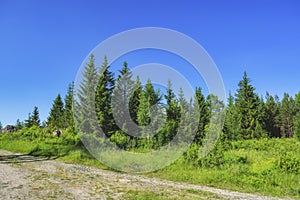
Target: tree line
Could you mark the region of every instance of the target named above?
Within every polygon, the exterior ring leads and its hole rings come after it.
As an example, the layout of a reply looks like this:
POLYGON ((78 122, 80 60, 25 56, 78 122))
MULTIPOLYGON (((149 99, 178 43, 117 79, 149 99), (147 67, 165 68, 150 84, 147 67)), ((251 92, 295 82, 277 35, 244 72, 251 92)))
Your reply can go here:
POLYGON ((234 94, 230 94, 226 105, 213 95, 206 96, 202 93, 201 88, 197 87, 193 98, 186 100, 182 89, 176 97, 170 80, 165 94, 155 88, 150 79, 143 87, 138 76, 134 78, 125 61, 117 77, 110 69, 106 56, 99 70, 95 65, 95 57, 91 54, 89 60, 85 67, 82 80, 76 94, 74 94, 74 83, 69 85, 64 101, 59 93, 54 101, 47 120, 41 124, 37 106, 23 123, 18 120, 16 124, 17 128, 36 126, 47 126, 53 129, 62 129, 71 128, 76 133, 76 127, 99 138, 103 137, 99 132, 97 127, 101 128, 107 138, 122 148, 127 149, 140 147, 145 148, 158 148, 169 143, 179 130, 189 134, 196 129, 194 144, 201 145, 206 134, 212 114, 216 109, 214 105, 218 105, 218 112, 226 112, 221 139, 226 140, 254 139, 279 137, 300 139, 300 92, 294 97, 286 93, 281 100, 277 95, 273 96, 268 93, 263 97, 258 95, 248 76, 245 71, 242 79, 238 84, 238 88, 234 94), (196 121, 196 128, 193 123, 186 123, 182 129, 183 120, 189 117, 196 121), (153 137, 148 134, 152 129, 155 133, 153 137), (139 129, 133 129, 134 124, 138 125, 139 129), (136 133, 128 135, 129 131, 135 131, 136 133), (114 118, 118 116, 119 124, 114 118), (130 135, 143 136, 139 138, 130 135), (163 125, 161 119, 165 119, 163 125))

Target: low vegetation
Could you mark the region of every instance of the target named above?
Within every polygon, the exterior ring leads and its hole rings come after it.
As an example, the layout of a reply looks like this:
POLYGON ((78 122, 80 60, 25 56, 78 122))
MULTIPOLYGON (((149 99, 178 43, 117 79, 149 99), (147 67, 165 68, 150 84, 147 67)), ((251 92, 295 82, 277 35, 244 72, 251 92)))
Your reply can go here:
MULTIPOLYGON (((266 195, 290 197, 300 197, 300 142, 294 139, 275 139, 248 140, 234 141, 230 143, 230 147, 222 153, 222 156, 218 156, 218 165, 210 165, 210 163, 215 163, 216 158, 210 159, 206 158, 206 165, 197 165, 191 160, 186 159, 184 155, 171 165, 163 169, 147 174, 147 176, 161 178, 175 181, 179 181, 245 192, 256 193, 266 195)), ((50 159, 59 159, 67 162, 87 165, 97 167, 104 169, 109 169, 91 156, 82 145, 77 135, 73 134, 70 130, 66 129, 60 137, 56 137, 52 135, 50 130, 46 128, 33 127, 29 128, 25 128, 14 133, 0 135, 0 148, 12 151, 17 152, 46 157, 50 159)), ((145 191, 144 193, 129 192, 126 196, 138 199, 162 198, 164 196, 155 196, 149 192, 145 191)))

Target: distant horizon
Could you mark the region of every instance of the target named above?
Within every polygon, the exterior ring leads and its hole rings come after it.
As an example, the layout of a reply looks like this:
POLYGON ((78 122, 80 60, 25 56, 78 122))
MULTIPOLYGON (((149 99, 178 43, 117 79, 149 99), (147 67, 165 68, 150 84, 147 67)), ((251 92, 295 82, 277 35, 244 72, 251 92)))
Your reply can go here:
MULTIPOLYGON (((143 27, 161 27, 175 30, 187 35, 202 45, 217 65, 224 82, 226 93, 235 93, 244 71, 246 71, 259 96, 265 96, 266 91, 273 95, 278 95, 281 100, 285 92, 294 97, 300 90, 299 82, 300 66, 300 15, 298 11, 300 7, 300 2, 292 0, 284 1, 264 1, 254 0, 241 2, 236 0, 222 1, 192 1, 184 2, 180 1, 164 2, 156 0, 149 2, 132 1, 128 2, 111 1, 107 2, 91 1, 82 1, 72 2, 63 0, 58 2, 30 0, 26 1, 4 1, 0 2, 1 49, 0 56, 2 62, 0 83, 2 96, 0 103, 0 120, 3 126, 16 124, 17 119, 24 121, 33 110, 34 106, 39 107, 41 121, 46 120, 55 97, 60 93, 63 98, 67 91, 68 84, 74 81, 77 72, 82 62, 95 46, 112 35, 134 28, 143 27)), ((143 63, 156 62, 165 63, 178 69, 183 66, 184 62, 165 54, 158 58, 156 52, 139 52, 124 57, 131 68, 143 63)), ((207 96, 203 81, 195 77, 190 80, 196 86, 201 86, 207 96)), ((111 65, 115 73, 124 60, 121 58, 111 65)))

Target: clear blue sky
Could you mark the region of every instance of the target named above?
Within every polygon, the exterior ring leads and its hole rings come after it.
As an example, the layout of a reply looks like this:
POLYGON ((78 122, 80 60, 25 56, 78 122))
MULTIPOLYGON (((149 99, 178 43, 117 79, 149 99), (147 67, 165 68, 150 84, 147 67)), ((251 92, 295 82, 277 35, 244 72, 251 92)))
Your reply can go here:
POLYGON ((238 83, 242 76, 243 71, 247 71, 259 94, 265 94, 265 91, 282 96, 283 91, 293 95, 300 90, 300 3, 296 0, 256 0, 242 1, 238 0, 210 1, 191 0, 183 1, 169 0, 171 1, 153 0, 149 1, 135 0, 120 1, 112 0, 107 1, 41 0, 0 0, 0 57, 1 63, 0 90, 0 120, 3 125, 14 124, 18 118, 22 120, 26 119, 29 112, 32 112, 34 106, 39 106, 42 121, 47 117, 53 100, 58 93, 65 95, 68 84, 73 81, 82 61, 93 48, 102 41, 112 35, 133 28, 149 26, 154 26, 174 29, 192 37, 206 49, 217 65, 223 78, 227 91, 235 91, 238 83))

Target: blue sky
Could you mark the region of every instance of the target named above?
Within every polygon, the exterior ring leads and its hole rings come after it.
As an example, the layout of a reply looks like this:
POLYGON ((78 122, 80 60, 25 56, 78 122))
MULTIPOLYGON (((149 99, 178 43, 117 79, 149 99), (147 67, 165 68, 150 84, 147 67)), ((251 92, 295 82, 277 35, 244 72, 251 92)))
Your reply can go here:
POLYGON ((227 91, 236 91, 238 82, 242 76, 243 71, 247 71, 259 94, 265 94, 265 91, 282 96, 283 92, 287 92, 293 95, 300 90, 299 78, 300 72, 300 3, 296 0, 269 0, 233 1, 229 0, 219 1, 188 1, 157 1, 139 1, 135 0, 119 1, 113 0, 107 1, 35 0, 0 0, 0 55, 1 65, 0 87, 1 91, 0 106, 0 120, 3 125, 16 123, 17 118, 22 120, 26 119, 29 112, 32 112, 34 105, 39 107, 41 119, 46 119, 53 101, 58 93, 65 95, 68 84, 73 81, 82 62, 91 50, 102 41, 115 34, 129 29, 149 26, 169 28, 183 33, 193 38, 203 46, 214 60, 222 76, 227 91))

